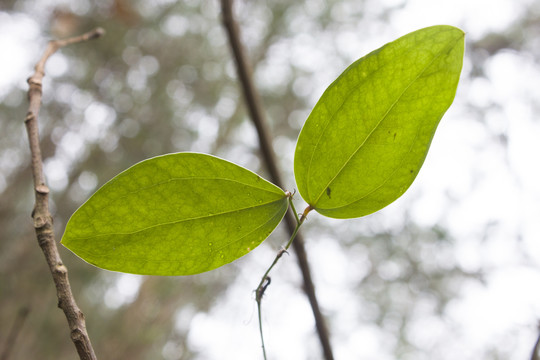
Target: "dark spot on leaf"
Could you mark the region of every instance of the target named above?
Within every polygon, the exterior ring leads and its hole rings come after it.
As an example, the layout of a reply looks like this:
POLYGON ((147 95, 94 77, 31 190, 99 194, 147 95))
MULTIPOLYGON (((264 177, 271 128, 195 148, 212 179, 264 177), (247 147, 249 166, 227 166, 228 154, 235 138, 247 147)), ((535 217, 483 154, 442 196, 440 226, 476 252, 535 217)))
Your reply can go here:
POLYGON ((414 172, 413 168, 412 170, 411 168, 410 173, 413 174, 414 172))
POLYGON ((394 133, 393 138, 394 138, 394 142, 395 141, 397 134, 398 133, 394 133))
POLYGON ((327 195, 330 199, 331 197, 331 188, 329 187, 327 187, 326 192, 327 195))

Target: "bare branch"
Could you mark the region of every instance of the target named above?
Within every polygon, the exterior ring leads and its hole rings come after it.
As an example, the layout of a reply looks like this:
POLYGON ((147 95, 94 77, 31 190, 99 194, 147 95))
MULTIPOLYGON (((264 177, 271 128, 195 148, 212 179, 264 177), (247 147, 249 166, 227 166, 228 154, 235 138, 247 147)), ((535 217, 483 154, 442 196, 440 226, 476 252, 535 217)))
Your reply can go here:
POLYGON ((43 172, 43 164, 40 146, 37 120, 42 98, 42 80, 45 74, 44 70, 47 60, 59 49, 65 46, 97 38, 104 34, 104 29, 98 28, 82 35, 64 40, 50 41, 42 57, 35 67, 35 72, 28 80, 29 88, 28 92, 29 108, 25 120, 31 154, 32 171, 34 180, 35 198, 35 205, 32 214, 37 240, 45 256, 57 290, 58 306, 63 310, 68 322, 71 333, 71 338, 74 343, 81 360, 93 360, 97 359, 86 330, 84 315, 78 307, 73 296, 68 278, 67 269, 63 264, 57 249, 53 225, 53 219, 50 213, 48 197, 49 189, 46 184, 43 172))
MULTIPOLYGON (((272 180, 277 186, 283 188, 283 184, 273 149, 270 142, 260 98, 254 86, 250 68, 248 64, 240 38, 238 27, 233 16, 231 0, 221 0, 222 13, 224 26, 226 30, 234 57, 245 100, 252 120, 256 128, 259 139, 260 148, 272 180)), ((328 333, 323 316, 320 310, 317 299, 304 244, 303 238, 298 234, 292 245, 297 256, 299 266, 303 276, 304 286, 304 290, 309 300, 315 320, 317 331, 324 355, 326 360, 333 360, 333 355, 328 333)), ((295 215, 289 212, 285 218, 289 233, 293 234, 297 225, 295 215)))

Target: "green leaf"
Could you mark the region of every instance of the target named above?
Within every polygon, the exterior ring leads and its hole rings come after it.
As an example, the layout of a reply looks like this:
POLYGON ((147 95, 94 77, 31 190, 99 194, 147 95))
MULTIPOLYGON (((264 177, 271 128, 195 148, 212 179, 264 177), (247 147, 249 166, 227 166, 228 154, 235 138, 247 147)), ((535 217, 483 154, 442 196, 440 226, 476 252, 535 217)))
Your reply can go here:
POLYGON ((141 162, 121 173, 103 186, 73 214, 67 225, 61 243, 89 263, 104 269, 139 274, 164 275, 188 275, 212 270, 239 258, 255 248, 269 235, 282 219, 288 207, 287 197, 282 190, 247 169, 213 156, 196 153, 177 153, 152 158, 141 162))
POLYGON ((454 98, 462 66, 464 47, 464 33, 459 29, 449 26, 435 26, 413 32, 389 43, 355 62, 327 88, 307 120, 299 136, 294 161, 295 175, 299 192, 305 200, 321 214, 335 218, 348 218, 364 216, 385 207, 403 194, 412 183, 422 166, 438 123, 454 98))

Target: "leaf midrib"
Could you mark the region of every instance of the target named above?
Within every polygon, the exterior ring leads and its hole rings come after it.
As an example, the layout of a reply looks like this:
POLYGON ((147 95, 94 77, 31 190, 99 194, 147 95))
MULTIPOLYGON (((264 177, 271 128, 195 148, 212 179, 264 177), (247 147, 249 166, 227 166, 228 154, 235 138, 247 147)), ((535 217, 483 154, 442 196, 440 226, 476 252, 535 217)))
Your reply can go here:
POLYGON ((254 206, 245 207, 213 214, 205 215, 182 219, 174 220, 176 221, 165 222, 149 226, 130 232, 119 232, 105 233, 91 236, 87 237, 72 237, 72 239, 82 240, 86 240, 105 236, 122 235, 130 235, 138 233, 154 228, 185 222, 203 219, 220 216, 242 211, 251 210, 285 200, 287 199, 285 197, 280 199, 258 204, 254 206))
MULTIPOLYGON (((321 132, 313 149, 307 169, 306 178, 306 184, 307 198, 310 199, 309 192, 309 180, 312 167, 313 159, 316 151, 329 125, 331 124, 333 119, 345 104, 350 96, 361 86, 390 63, 390 60, 374 71, 370 72, 364 79, 351 89, 351 90, 338 107, 333 113, 329 120, 325 124, 324 128, 321 132)), ((332 86, 340 80, 345 74, 341 74, 330 86, 332 86)), ((404 57, 415 49, 409 49, 399 57, 404 57)), ((366 61, 366 57, 370 55, 370 53, 363 58, 357 61, 366 61)), ((310 204, 314 206, 323 194, 321 193, 314 204, 310 204)), ((389 45, 388 44, 382 47, 378 52, 379 52, 389 45)), ((321 191, 324 192, 326 187, 321 191)))
MULTIPOLYGON (((430 68, 432 64, 444 54, 448 53, 448 49, 452 49, 459 40, 458 38, 456 41, 443 49, 421 70, 418 74, 404 89, 377 123, 376 125, 363 141, 344 163, 342 167, 338 170, 336 174, 322 189, 319 195, 313 205, 316 207, 316 205, 325 192, 325 189, 328 188, 341 173, 351 160, 360 150, 372 135, 376 131, 391 112, 399 101, 411 86, 430 68)), ((381 187, 388 181, 391 176, 395 173, 396 169, 393 170, 379 186, 375 188, 367 194, 362 196, 362 198, 367 196, 381 187)), ((411 151, 412 144, 408 151, 403 155, 402 159, 411 151)), ((413 144, 417 137, 417 132, 415 139, 412 143, 413 144)), ((357 202, 359 200, 356 200, 351 203, 357 202)), ((346 102, 346 99, 342 105, 346 102)))
POLYGON ((265 222, 251 231, 245 235, 233 241, 232 241, 225 245, 219 247, 214 251, 219 251, 241 240, 250 235, 256 231, 267 225, 269 223, 277 216, 282 212, 283 208, 283 206, 282 206, 265 222))
MULTIPOLYGON (((219 251, 230 245, 235 243, 252 234, 258 230, 262 228, 272 221, 275 217, 279 215, 283 209, 281 206, 269 219, 269 220, 254 229, 247 234, 231 242, 216 249, 215 251, 219 251)), ((110 255, 92 252, 87 250, 84 255, 89 255, 94 258, 98 257, 101 258, 118 258, 118 254, 110 254, 110 255)), ((152 260, 152 263, 169 263, 173 262, 174 263, 178 262, 177 257, 172 259, 152 260)), ((140 257, 121 257, 124 259, 137 260, 141 260, 148 261, 148 259, 140 257)), ((79 239, 87 239, 85 238, 76 238, 79 239)), ((114 267, 110 267, 111 271, 114 267)), ((116 235, 115 233, 110 235, 116 235)), ((210 258, 208 256, 207 260, 210 258)))

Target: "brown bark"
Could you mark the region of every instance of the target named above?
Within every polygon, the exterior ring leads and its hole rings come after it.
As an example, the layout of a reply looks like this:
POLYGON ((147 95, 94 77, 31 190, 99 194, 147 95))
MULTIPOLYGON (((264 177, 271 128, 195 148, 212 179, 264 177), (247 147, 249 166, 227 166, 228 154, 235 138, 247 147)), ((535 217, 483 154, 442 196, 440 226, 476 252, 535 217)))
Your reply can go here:
POLYGON ((83 313, 78 307, 73 296, 68 277, 67 269, 63 264, 57 249, 52 217, 49 208, 49 189, 46 184, 43 169, 43 161, 41 153, 38 129, 38 114, 40 109, 42 96, 42 80, 45 74, 44 69, 47 60, 59 49, 65 46, 97 38, 104 34, 103 29, 98 28, 94 30, 79 36, 63 40, 50 41, 42 57, 36 65, 34 74, 28 80, 29 88, 28 92, 29 108, 25 120, 31 154, 31 166, 34 180, 35 198, 35 204, 32 213, 37 240, 44 254, 57 290, 58 307, 62 309, 66 317, 70 329, 71 339, 74 343, 81 360, 93 360, 97 359, 93 349, 87 332, 83 313))
MULTIPOLYGON (((254 86, 251 73, 240 38, 239 30, 233 16, 231 0, 222 0, 221 4, 223 21, 234 57, 240 82, 251 119, 255 126, 258 134, 261 152, 273 182, 283 189, 283 183, 271 143, 259 95, 254 86)), ((327 327, 319 306, 302 236, 298 233, 293 243, 292 243, 304 281, 304 290, 309 300, 315 320, 317 331, 324 355, 326 360, 334 360, 327 327)), ((285 219, 288 231, 292 235, 296 227, 296 219, 293 213, 287 212, 285 219)))

